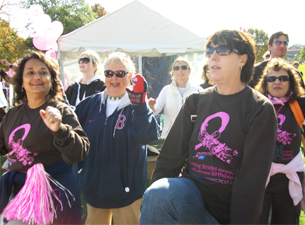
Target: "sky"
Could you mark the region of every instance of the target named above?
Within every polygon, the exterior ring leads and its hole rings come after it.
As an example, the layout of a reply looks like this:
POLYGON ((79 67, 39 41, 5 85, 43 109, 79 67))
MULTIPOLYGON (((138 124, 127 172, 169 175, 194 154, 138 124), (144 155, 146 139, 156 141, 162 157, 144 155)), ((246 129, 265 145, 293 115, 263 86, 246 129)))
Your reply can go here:
MULTIPOLYGON (((147 6, 176 23, 186 28, 201 37, 208 37, 218 30, 225 29, 255 28, 264 30, 270 36, 273 32, 282 31, 288 33, 290 41, 289 46, 297 43, 305 45, 305 21, 304 16, 305 4, 305 0, 257 0, 253 1, 245 0, 138 0, 147 6)), ((98 3, 104 7, 110 13, 115 11, 134 0, 86 0, 87 3, 91 5, 98 3)))
MULTIPOLYGON (((270 36, 273 32, 282 31, 288 33, 290 41, 289 46, 296 44, 301 44, 305 45, 305 20, 304 18, 305 0, 292 0, 288 1, 276 0, 258 0, 254 1, 244 0, 138 0, 165 17, 187 29, 201 37, 207 37, 211 35, 215 32, 222 29, 242 29, 256 28, 265 31, 270 36)), ((98 3, 104 7, 109 13, 113 12, 128 4, 134 0, 84 0, 90 5, 94 5, 94 3, 98 3)), ((23 28, 28 20, 27 10, 15 9, 13 15, 10 20, 13 27, 20 31, 21 36, 27 35, 23 28)), ((15 0, 7 0, 10 1, 17 1, 15 0)))

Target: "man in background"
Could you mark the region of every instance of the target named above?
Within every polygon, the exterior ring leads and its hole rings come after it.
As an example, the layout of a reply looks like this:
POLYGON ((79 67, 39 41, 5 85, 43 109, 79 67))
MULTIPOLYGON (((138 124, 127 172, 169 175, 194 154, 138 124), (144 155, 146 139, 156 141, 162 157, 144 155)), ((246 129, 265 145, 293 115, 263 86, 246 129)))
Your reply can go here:
MULTIPOLYGON (((254 88, 255 86, 258 82, 263 73, 263 71, 269 61, 270 60, 274 58, 282 58, 286 55, 289 42, 289 38, 288 34, 281 31, 280 31, 271 35, 269 39, 269 45, 270 59, 262 62, 255 65, 254 70, 254 74, 249 84, 250 87, 254 88)), ((300 72, 300 71, 297 70, 297 71, 301 78, 302 80, 302 76, 300 72)), ((303 88, 305 88, 303 80, 301 84, 303 88)))

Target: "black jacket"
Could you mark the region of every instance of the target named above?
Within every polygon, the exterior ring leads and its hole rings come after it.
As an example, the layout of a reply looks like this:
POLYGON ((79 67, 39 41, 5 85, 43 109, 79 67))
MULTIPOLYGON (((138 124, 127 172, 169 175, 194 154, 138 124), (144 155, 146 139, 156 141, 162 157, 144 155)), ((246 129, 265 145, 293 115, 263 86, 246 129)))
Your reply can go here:
MULTIPOLYGON (((87 97, 97 93, 101 92, 106 88, 104 82, 101 80, 98 79, 93 81, 89 84, 88 85, 85 93, 85 97, 87 97)), ((74 84, 69 86, 65 92, 67 99, 68 100, 70 105, 75 106, 77 96, 78 96, 79 83, 74 83, 74 84)))

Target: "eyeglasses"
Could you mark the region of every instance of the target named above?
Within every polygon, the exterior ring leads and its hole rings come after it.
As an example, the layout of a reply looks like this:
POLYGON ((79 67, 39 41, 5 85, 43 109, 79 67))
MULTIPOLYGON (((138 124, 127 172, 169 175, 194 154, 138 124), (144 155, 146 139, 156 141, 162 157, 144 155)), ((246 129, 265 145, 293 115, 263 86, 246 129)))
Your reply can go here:
POLYGON ((130 73, 123 70, 114 71, 110 70, 106 70, 105 69, 104 74, 107 78, 111 78, 115 73, 116 77, 121 78, 123 78, 126 74, 130 73))
POLYGON ((182 70, 186 70, 189 68, 185 65, 180 66, 182 67, 176 66, 172 69, 175 71, 178 71, 181 67, 182 70))
POLYGON ((79 65, 82 61, 85 65, 86 64, 90 62, 90 58, 86 57, 82 58, 79 58, 78 64, 79 62, 79 65))
POLYGON ((278 79, 280 82, 289 81, 289 76, 283 75, 278 77, 274 76, 267 76, 266 79, 267 82, 274 82, 278 79))
POLYGON ((232 46, 226 45, 221 45, 217 47, 207 47, 206 51, 206 55, 209 59, 214 52, 216 49, 217 54, 220 56, 226 56, 230 54, 232 52, 236 52, 234 53, 240 54, 239 50, 236 49, 231 47, 232 46))
POLYGON ((281 45, 282 43, 286 46, 288 46, 289 42, 287 41, 281 41, 277 40, 273 42, 275 43, 273 44, 277 45, 281 45))

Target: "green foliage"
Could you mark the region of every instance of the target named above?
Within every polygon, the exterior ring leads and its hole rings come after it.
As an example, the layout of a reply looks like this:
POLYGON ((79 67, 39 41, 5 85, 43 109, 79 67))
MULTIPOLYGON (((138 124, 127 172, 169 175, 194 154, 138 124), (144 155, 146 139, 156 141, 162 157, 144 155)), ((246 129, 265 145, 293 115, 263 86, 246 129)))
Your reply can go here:
POLYGON ((2 59, 6 59, 10 62, 14 62, 22 56, 29 49, 29 45, 27 44, 27 40, 23 38, 18 36, 16 31, 10 27, 8 22, 0 19, 0 31, 1 29, 0 36, 0 58, 2 59))
POLYGON ((253 35, 254 39, 256 42, 256 48, 255 46, 256 54, 256 63, 263 61, 263 56, 265 53, 265 52, 269 50, 268 46, 268 42, 269 38, 268 39, 268 34, 261 30, 251 28, 246 31, 252 35, 253 35))
POLYGON ((27 0, 25 7, 27 8, 34 4, 41 5, 45 13, 51 17, 52 21, 57 20, 62 22, 64 28, 63 35, 70 32, 94 20, 98 17, 97 15, 88 4, 86 4, 84 0, 47 0, 49 1, 41 0, 27 0))
POLYGON ((101 4, 95 3, 94 6, 91 7, 94 13, 95 12, 97 16, 97 18, 99 18, 109 13, 105 10, 105 8, 100 5, 101 4))
POLYGON ((298 61, 305 61, 305 45, 303 45, 303 47, 301 49, 300 54, 298 58, 298 61))

